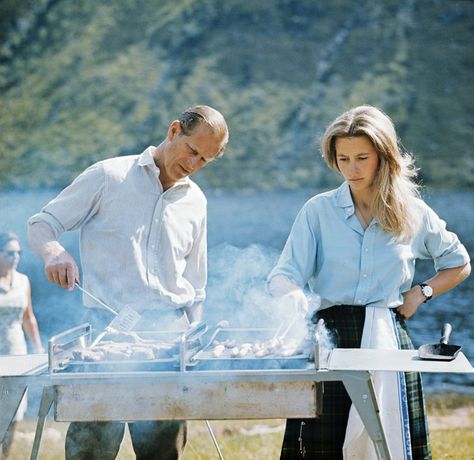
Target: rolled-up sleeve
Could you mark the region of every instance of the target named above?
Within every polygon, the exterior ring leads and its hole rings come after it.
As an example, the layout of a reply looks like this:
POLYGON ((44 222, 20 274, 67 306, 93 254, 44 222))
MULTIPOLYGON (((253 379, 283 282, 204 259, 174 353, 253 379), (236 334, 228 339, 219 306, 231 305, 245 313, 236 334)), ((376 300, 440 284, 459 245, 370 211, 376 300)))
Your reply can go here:
POLYGON ((458 239, 457 235, 447 230, 445 221, 439 218, 433 210, 426 206, 426 211, 424 215, 422 233, 422 243, 420 246, 420 251, 419 258, 429 259, 433 259, 434 265, 436 271, 462 266, 468 263, 470 259, 468 252, 458 239))
POLYGON ((56 238, 66 231, 76 230, 82 226, 90 217, 96 213, 100 202, 100 197, 103 191, 105 184, 105 176, 101 163, 96 163, 88 168, 82 173, 67 187, 55 198, 48 203, 40 212, 30 217, 28 221, 28 226, 31 226, 38 222, 43 222, 49 225, 55 233, 56 238))
POLYGON ((287 277, 296 284, 302 288, 306 285, 308 281, 315 271, 316 256, 318 247, 318 242, 314 230, 317 226, 317 215, 309 202, 300 210, 295 220, 288 238, 277 264, 270 273, 267 279, 268 284, 275 275, 283 275, 287 277))

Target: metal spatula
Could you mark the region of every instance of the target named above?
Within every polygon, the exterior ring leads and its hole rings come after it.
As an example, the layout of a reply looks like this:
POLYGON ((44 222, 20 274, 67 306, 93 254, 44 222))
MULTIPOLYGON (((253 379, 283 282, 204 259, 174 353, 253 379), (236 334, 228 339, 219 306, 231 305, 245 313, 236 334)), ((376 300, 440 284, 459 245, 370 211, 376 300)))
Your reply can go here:
POLYGON ((94 300, 114 315, 115 317, 98 337, 94 341, 91 345, 91 348, 97 344, 107 332, 112 329, 123 332, 131 331, 141 318, 141 315, 133 309, 129 307, 124 307, 118 312, 89 292, 82 287, 76 282, 75 284, 77 288, 94 300))

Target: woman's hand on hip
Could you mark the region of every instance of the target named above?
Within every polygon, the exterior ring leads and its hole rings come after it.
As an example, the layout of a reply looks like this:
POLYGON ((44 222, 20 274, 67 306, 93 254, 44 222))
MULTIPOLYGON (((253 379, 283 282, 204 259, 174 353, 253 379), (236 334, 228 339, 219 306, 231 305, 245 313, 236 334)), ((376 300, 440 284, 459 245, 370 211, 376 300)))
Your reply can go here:
POLYGON ((413 286, 410 290, 403 294, 404 299, 404 303, 397 308, 397 312, 405 319, 408 319, 414 315, 421 304, 425 301, 425 297, 423 295, 419 286, 413 286))

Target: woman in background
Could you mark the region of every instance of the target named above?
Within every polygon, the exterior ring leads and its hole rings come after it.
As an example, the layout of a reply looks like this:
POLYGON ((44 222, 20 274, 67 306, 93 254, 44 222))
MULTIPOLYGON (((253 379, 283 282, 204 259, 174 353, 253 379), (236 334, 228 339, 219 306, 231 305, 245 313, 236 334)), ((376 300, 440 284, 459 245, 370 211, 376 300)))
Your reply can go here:
MULTIPOLYGON (((20 260, 21 249, 18 237, 13 232, 2 232, 0 236, 0 355, 22 355, 27 354, 27 346, 24 333, 25 332, 31 344, 33 351, 37 353, 43 352, 37 322, 32 308, 30 283, 27 276, 16 271, 20 260)), ((19 406, 15 419, 12 423, 2 444, 2 453, 4 459, 8 458, 13 438, 16 421, 22 420, 26 409, 26 397, 19 406)))
MULTIPOLYGON (((340 188, 312 197, 299 212, 278 262, 268 277, 270 292, 285 299, 286 303, 303 312, 307 312, 308 304, 303 290, 306 286, 321 297, 321 307, 316 313, 316 321, 322 318, 337 339, 337 348, 414 349, 405 323, 424 303, 454 287, 470 274, 469 256, 455 234, 446 230, 445 224, 418 195, 412 158, 398 144, 395 129, 389 117, 377 108, 370 106, 360 106, 343 113, 330 124, 322 139, 322 151, 325 162, 344 177, 344 181, 340 188), (413 285, 416 259, 433 259, 436 274, 419 285, 413 285)), ((325 382, 323 401, 323 414, 319 419, 287 420, 281 459, 377 459, 375 449, 342 383, 325 382)), ((373 377, 385 433, 393 459, 431 459, 431 454, 420 374, 416 373, 376 372, 373 377)))

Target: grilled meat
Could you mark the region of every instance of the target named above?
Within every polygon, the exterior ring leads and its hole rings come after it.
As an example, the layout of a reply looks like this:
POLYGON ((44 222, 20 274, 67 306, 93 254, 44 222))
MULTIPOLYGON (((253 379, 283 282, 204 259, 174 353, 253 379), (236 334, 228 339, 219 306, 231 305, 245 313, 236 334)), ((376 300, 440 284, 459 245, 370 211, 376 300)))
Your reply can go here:
POLYGON ((221 356, 224 352, 225 351, 225 347, 223 344, 219 344, 215 346, 213 350, 213 356, 217 357, 221 356))
POLYGON ((80 349, 72 351, 72 356, 74 360, 80 361, 91 362, 95 362, 102 361, 106 359, 106 353, 102 350, 80 349))
POLYGON ((302 344, 293 339, 283 343, 278 337, 264 341, 258 341, 251 343, 236 344, 236 339, 229 339, 222 341, 215 340, 212 344, 212 353, 214 357, 248 358, 262 358, 270 355, 274 357, 289 357, 304 353, 303 346, 302 344), (233 346, 229 347, 228 348, 228 344, 233 346))
MULTIPOLYGON (((72 351, 73 360, 87 362, 132 360, 137 361, 157 360, 169 358, 178 352, 178 345, 165 343, 146 341, 146 342, 139 340, 135 341, 134 334, 120 334, 121 338, 129 337, 130 341, 113 341, 109 340, 100 342, 92 348, 82 348, 72 351)), ((107 338, 115 338, 115 333, 111 336, 107 335, 107 338)))

